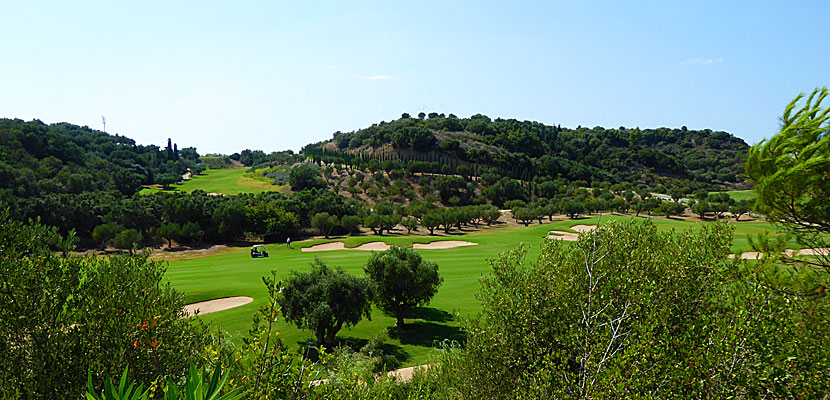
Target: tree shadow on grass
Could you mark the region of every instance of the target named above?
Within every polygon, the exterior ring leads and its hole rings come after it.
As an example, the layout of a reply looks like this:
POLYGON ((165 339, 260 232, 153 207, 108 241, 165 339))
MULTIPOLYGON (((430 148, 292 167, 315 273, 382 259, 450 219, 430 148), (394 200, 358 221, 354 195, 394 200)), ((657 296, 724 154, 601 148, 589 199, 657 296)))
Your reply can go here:
POLYGON ((432 346, 437 342, 447 340, 460 342, 464 342, 466 338, 466 334, 461 328, 453 326, 449 326, 432 322, 420 321, 416 321, 407 324, 401 329, 394 327, 390 327, 388 331, 390 337, 398 340, 403 344, 421 346, 432 346))
POLYGON ((436 308, 428 307, 414 307, 408 314, 406 318, 411 319, 417 319, 435 322, 446 322, 454 320, 453 315, 448 312, 436 308))

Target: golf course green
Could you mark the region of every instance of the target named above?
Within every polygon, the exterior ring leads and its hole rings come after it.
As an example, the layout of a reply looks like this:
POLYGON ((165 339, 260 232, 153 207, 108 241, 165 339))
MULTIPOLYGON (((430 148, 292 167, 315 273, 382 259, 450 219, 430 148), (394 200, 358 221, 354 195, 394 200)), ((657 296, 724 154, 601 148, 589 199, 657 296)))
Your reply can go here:
MULTIPOLYGON (((243 193, 258 193, 266 191, 276 191, 281 189, 281 187, 262 180, 252 178, 246 175, 246 169, 240 168, 226 169, 209 169, 198 175, 193 175, 189 180, 171 185, 169 190, 173 191, 192 192, 197 190, 201 190, 210 193, 219 193, 227 195, 231 195, 243 193)), ((140 192, 142 194, 149 194, 165 190, 158 185, 143 188, 140 192)))
MULTIPOLYGON (((387 350, 398 357, 403 366, 427 363, 436 341, 464 339, 456 314, 462 317, 474 315, 480 308, 475 296, 481 277, 491 271, 489 260, 497 257, 499 253, 514 249, 523 244, 527 245, 529 259, 534 261, 549 230, 575 232, 569 228, 575 225, 595 225, 610 221, 636 218, 629 216, 606 215, 536 224, 526 227, 506 224, 481 230, 429 236, 424 234, 414 235, 360 236, 293 242, 291 250, 284 244, 270 244, 266 246, 271 257, 251 259, 248 246, 234 248, 216 254, 171 261, 166 276, 174 287, 186 294, 188 303, 233 296, 251 296, 255 301, 240 307, 200 316, 207 323, 222 328, 238 339, 250 328, 252 314, 268 300, 261 278, 276 270, 278 280, 287 278, 292 271, 308 271, 315 257, 332 266, 342 267, 348 273, 361 276, 370 252, 347 250, 316 252, 303 252, 300 248, 341 240, 348 249, 364 243, 381 241, 391 245, 408 246, 440 240, 462 240, 479 245, 437 250, 418 250, 425 259, 437 263, 444 282, 430 304, 419 310, 415 317, 408 320, 405 330, 399 333, 392 328, 396 321, 375 308, 371 320, 363 320, 355 326, 341 330, 337 338, 347 343, 359 345, 376 334, 389 332, 387 350)), ((735 235, 732 252, 748 251, 747 235, 774 231, 772 226, 764 222, 742 221, 735 223, 735 235)), ((286 344, 296 347, 312 338, 311 331, 301 329, 280 320, 276 326, 286 344)), ((702 223, 678 219, 651 218, 660 231, 672 229, 687 229, 702 223)))

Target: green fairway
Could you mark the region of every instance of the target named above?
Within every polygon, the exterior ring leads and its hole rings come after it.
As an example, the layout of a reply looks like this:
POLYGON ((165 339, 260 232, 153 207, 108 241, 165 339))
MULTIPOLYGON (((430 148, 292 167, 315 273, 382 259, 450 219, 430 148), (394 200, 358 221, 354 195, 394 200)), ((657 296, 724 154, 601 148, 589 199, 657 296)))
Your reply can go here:
MULTIPOLYGON (((202 190, 208 193, 219 193, 229 195, 244 193, 255 193, 280 190, 281 186, 272 185, 271 183, 245 176, 246 169, 209 169, 200 175, 194 175, 190 180, 177 184, 171 185, 171 190, 189 192, 197 190, 202 190)), ((164 190, 154 184, 154 187, 147 187, 142 189, 140 193, 147 194, 164 190)))
MULTIPOLYGON (((442 250, 419 250, 424 258, 437 263, 444 282, 431 304, 422 310, 420 319, 407 320, 410 324, 405 333, 399 336, 390 330, 391 344, 396 351, 403 355, 403 366, 426 363, 435 340, 464 338, 458 323, 452 316, 456 312, 466 317, 477 313, 479 304, 475 297, 480 277, 490 272, 488 260, 523 243, 528 244, 529 260, 535 260, 546 235, 551 230, 570 231, 570 227, 578 224, 594 225, 602 221, 630 219, 635 217, 619 216, 602 216, 532 225, 528 227, 505 226, 472 233, 429 236, 361 236, 327 240, 314 240, 292 243, 294 249, 289 249, 283 244, 266 245, 271 258, 250 259, 247 247, 241 247, 225 253, 180 261, 171 261, 167 276, 174 287, 186 293, 188 303, 224 297, 245 295, 255 298, 253 303, 233 309, 206 315, 203 320, 220 326, 234 335, 242 335, 249 329, 252 313, 267 300, 261 277, 270 274, 270 270, 276 269, 278 279, 284 279, 292 271, 308 271, 310 263, 316 256, 331 266, 339 266, 349 273, 361 276, 370 252, 344 250, 320 252, 302 252, 299 248, 332 241, 344 241, 347 247, 353 247, 366 242, 383 241, 389 244, 409 246, 413 243, 440 240, 462 240, 477 243, 479 245, 442 250)), ((371 321, 361 321, 357 326, 342 330, 337 337, 351 341, 364 340, 393 326, 396 320, 375 309, 371 321)), ((761 222, 740 222, 736 224, 736 233, 733 251, 748 251, 746 236, 772 230, 771 225, 761 222)), ((279 321, 278 327, 285 342, 292 346, 309 339, 311 333, 279 321)), ((699 223, 676 219, 654 218, 654 222, 659 230, 686 229, 699 223)))
POLYGON ((725 192, 735 201, 748 200, 754 200, 757 196, 754 190, 743 190, 729 191, 725 192))

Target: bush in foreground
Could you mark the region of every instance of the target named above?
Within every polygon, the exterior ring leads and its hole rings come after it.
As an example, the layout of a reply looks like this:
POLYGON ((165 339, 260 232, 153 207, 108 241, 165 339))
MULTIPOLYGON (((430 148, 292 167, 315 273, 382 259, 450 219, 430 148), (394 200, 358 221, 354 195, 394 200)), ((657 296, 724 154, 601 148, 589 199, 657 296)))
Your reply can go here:
POLYGON ((726 260, 732 236, 729 226, 721 223, 696 231, 659 234, 652 223, 609 224, 581 237, 574 247, 548 240, 535 264, 526 262, 526 249, 508 252, 492 262, 493 274, 481 280, 482 313, 467 324, 468 340, 464 349, 451 349, 433 373, 447 383, 442 389, 449 398, 749 398, 822 398, 830 378, 826 346, 828 311, 826 298, 805 302, 765 287, 756 274, 768 269, 764 264, 750 265, 741 260, 726 260))
POLYGON ((161 263, 148 260, 146 255, 101 257, 58 257, 48 244, 71 243, 71 238, 62 238, 55 230, 36 223, 25 224, 10 219, 7 212, 0 210, 0 355, 0 398, 70 398, 79 396, 89 369, 96 373, 92 378, 96 384, 103 381, 103 374, 119 374, 127 365, 131 366, 131 375, 141 382, 150 382, 159 377, 179 378, 184 375, 191 360, 197 357, 208 338, 201 325, 184 318, 184 296, 162 281, 165 268, 161 263))

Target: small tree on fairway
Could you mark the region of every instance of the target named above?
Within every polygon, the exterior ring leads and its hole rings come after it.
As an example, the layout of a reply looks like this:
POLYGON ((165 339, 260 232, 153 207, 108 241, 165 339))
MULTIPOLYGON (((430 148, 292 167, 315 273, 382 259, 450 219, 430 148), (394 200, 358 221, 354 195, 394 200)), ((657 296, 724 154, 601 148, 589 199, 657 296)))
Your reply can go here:
POLYGON ((156 235, 157 237, 168 241, 168 247, 172 249, 172 241, 175 240, 179 241, 181 234, 181 226, 177 223, 170 222, 166 222, 161 225, 156 231, 156 235))
POLYGON ((401 328, 404 324, 404 318, 414 307, 428 303, 436 293, 444 279, 439 275, 437 264, 423 260, 418 252, 412 249, 393 246, 387 251, 373 253, 368 262, 365 271, 368 277, 374 282, 376 293, 375 301, 381 309, 394 315, 397 320, 397 327, 401 328))
POLYGON ((141 242, 142 238, 141 233, 134 229, 127 229, 117 234, 114 239, 115 247, 121 249, 128 249, 132 254, 133 250, 133 247, 141 242))
POLYGON ((336 216, 333 216, 326 212, 322 212, 314 215, 311 219, 311 225, 320 231, 320 233, 324 235, 327 240, 330 233, 333 228, 337 226, 339 221, 336 216))
POLYGON ((159 174, 156 178, 156 182, 162 185, 165 190, 169 189, 171 184, 175 183, 180 179, 176 176, 171 174, 164 173, 166 174, 159 174))
POLYGON ((512 213, 515 219, 527 227, 532 221, 536 217, 532 209, 524 207, 516 207, 512 209, 512 213))
POLYGON ((361 218, 355 215, 346 215, 341 218, 340 226, 350 234, 357 232, 359 233, 359 226, 361 223, 361 218))
POLYGON ((674 215, 678 215, 682 214, 685 209, 685 205, 681 203, 677 202, 669 201, 662 201, 655 211, 659 214, 664 215, 668 218, 674 215))
POLYGON ((372 294, 370 284, 367 279, 355 277, 347 274, 340 268, 329 269, 321 260, 315 260, 311 265, 313 270, 308 273, 293 272, 285 283, 277 300, 281 308, 285 319, 300 328, 311 329, 315 334, 318 345, 333 346, 336 333, 344 326, 354 326, 364 317, 370 319, 372 294))
POLYGON ((490 205, 485 208, 482 213, 482 218, 488 226, 493 224, 493 223, 497 222, 501 215, 501 213, 496 206, 490 205))
POLYGON ((408 232, 406 233, 411 233, 412 230, 417 230, 418 222, 417 218, 413 217, 406 217, 401 220, 401 224, 406 228, 408 232))
POLYGON ((729 207, 729 212, 734 215, 737 221, 739 221, 740 217, 745 214, 751 211, 754 200, 745 199, 738 201, 733 205, 729 207))
POLYGON ((431 236, 434 234, 434 230, 440 225, 442 220, 441 215, 437 212, 431 212, 426 214, 422 217, 422 225, 429 230, 431 236))
POLYGON ((578 215, 584 211, 584 203, 577 201, 569 201, 571 200, 563 202, 562 206, 562 210, 569 218, 573 219, 577 217, 578 215))
POLYGON ((125 229, 122 226, 114 222, 108 223, 96 226, 93 231, 92 236, 94 240, 101 242, 101 246, 102 248, 106 247, 107 242, 113 239, 119 233, 125 229))

